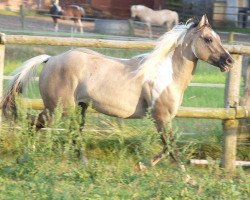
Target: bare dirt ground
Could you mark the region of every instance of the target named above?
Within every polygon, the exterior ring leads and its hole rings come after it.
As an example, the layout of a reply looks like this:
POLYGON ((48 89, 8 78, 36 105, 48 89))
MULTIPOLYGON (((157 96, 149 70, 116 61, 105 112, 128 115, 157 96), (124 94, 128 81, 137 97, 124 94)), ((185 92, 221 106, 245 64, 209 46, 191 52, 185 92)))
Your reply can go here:
MULTIPOLYGON (((24 23, 25 29, 27 29, 33 31, 54 31, 54 25, 51 17, 47 17, 29 16, 25 18, 24 23)), ((16 31, 21 30, 22 30, 22 25, 21 20, 19 16, 15 16, 3 15, 0 14, 0 29, 12 29, 16 31)), ((59 20, 59 29, 60 31, 69 32, 71 31, 71 27, 73 23, 72 21, 68 20, 59 20)), ((94 30, 94 23, 92 22, 84 22, 84 27, 86 32, 93 32, 94 30)))
MULTIPOLYGON (((48 32, 54 32, 54 27, 53 22, 51 17, 47 16, 29 16, 25 17, 25 23, 24 21, 25 30, 35 31, 48 32)), ((6 29, 10 30, 14 32, 22 31, 22 25, 20 17, 19 16, 1 15, 0 13, 0 32, 6 30, 6 29)), ((69 20, 59 20, 59 31, 62 32, 66 32, 70 33, 73 22, 69 20)), ((87 33, 95 33, 95 25, 94 21, 83 21, 84 31, 87 33)), ((250 34, 236 34, 234 38, 235 42, 244 43, 249 43, 250 41, 250 34)), ((135 36, 142 37, 147 37, 147 33, 142 26, 135 28, 135 36)), ((154 35, 154 38, 157 38, 164 33, 164 29, 158 27, 154 27, 153 31, 154 35)), ((219 34, 223 42, 227 41, 228 33, 224 32, 223 32, 219 32, 219 34)))

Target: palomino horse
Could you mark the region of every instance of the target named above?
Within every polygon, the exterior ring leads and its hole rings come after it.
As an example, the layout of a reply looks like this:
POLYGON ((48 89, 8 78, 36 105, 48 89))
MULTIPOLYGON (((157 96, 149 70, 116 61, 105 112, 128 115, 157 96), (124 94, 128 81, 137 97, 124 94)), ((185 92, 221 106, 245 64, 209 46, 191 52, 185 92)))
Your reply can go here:
POLYGON ((52 18, 54 23, 54 27, 55 31, 58 31, 58 19, 69 20, 73 20, 74 25, 73 27, 73 31, 76 32, 77 32, 77 23, 79 27, 81 33, 83 33, 83 26, 81 20, 85 15, 85 12, 83 8, 76 5, 68 5, 63 8, 63 9, 59 6, 57 2, 54 2, 51 7, 49 12, 52 18))
POLYGON ((152 161, 152 165, 156 164, 167 150, 167 136, 172 138, 171 134, 167 135, 165 127, 166 123, 171 120, 175 116, 182 101, 184 91, 190 82, 195 71, 198 59, 205 61, 217 67, 222 71, 228 71, 233 64, 233 60, 229 53, 223 48, 220 38, 213 30, 209 24, 206 16, 203 16, 200 22, 188 21, 186 25, 179 25, 163 35, 159 40, 158 44, 152 52, 147 55, 146 54, 128 59, 122 59, 106 56, 88 49, 81 48, 72 50, 66 52, 52 57, 48 55, 42 55, 32 58, 24 63, 13 79, 2 102, 3 113, 7 115, 16 111, 15 99, 15 95, 22 92, 27 84, 29 79, 34 76, 39 64, 45 63, 39 78, 39 83, 40 91, 45 107, 45 108, 39 115, 36 125, 38 129, 44 127, 45 119, 48 119, 60 101, 66 113, 68 107, 81 105, 83 117, 90 102, 94 109, 107 115, 123 118, 141 118, 150 111, 155 122, 157 130, 160 133, 163 144, 163 149, 152 161))
POLYGON ((133 18, 138 17, 140 21, 144 22, 146 25, 148 29, 150 39, 152 36, 152 32, 151 25, 157 25, 161 26, 166 25, 168 32, 175 24, 176 26, 179 22, 179 20, 178 13, 174 11, 168 10, 162 10, 156 11, 149 8, 143 5, 135 5, 131 6, 131 17, 133 18))

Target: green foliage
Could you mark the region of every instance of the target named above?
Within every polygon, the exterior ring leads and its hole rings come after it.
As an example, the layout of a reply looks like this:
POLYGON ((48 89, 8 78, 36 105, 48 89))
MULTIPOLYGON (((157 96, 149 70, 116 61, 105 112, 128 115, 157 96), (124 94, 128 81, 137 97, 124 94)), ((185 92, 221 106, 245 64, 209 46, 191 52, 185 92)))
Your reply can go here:
MULTIPOLYGON (((139 172, 135 170, 135 165, 141 160, 146 166, 151 158, 162 148, 151 118, 147 116, 139 122, 130 120, 126 121, 120 124, 114 118, 87 114, 87 126, 81 131, 81 118, 79 109, 69 109, 69 114, 64 118, 62 114, 62 109, 60 105, 55 111, 48 126, 51 128, 36 132, 27 121, 26 109, 18 107, 18 120, 10 127, 7 121, 2 128, 0 136, 0 199, 248 199, 250 190, 249 173, 238 168, 236 176, 232 179, 227 178, 225 172, 216 164, 210 164, 207 169, 186 165, 187 171, 193 181, 186 182, 186 176, 171 159, 164 159, 155 167, 150 167, 145 171, 139 172), (76 155, 77 149, 82 149, 83 155, 89 159, 87 164, 78 159, 76 155)), ((189 141, 189 137, 181 135, 178 130, 174 132, 177 142, 170 148, 179 149, 182 160, 188 159, 197 154, 196 142, 182 143, 183 140, 189 141)), ((213 155, 215 151, 212 151, 209 155, 213 155)))

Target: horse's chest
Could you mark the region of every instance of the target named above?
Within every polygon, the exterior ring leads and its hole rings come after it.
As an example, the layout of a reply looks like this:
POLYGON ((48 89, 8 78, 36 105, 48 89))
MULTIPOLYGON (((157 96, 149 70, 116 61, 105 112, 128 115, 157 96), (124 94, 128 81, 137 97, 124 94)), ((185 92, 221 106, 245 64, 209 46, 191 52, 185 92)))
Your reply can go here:
POLYGON ((176 85, 174 78, 172 60, 172 56, 168 56, 160 65, 159 64, 156 72, 155 77, 150 83, 151 87, 151 107, 159 113, 160 115, 165 116, 173 117, 176 113, 181 102, 181 98, 182 96, 181 92, 176 85))
POLYGON ((172 61, 172 57, 170 56, 171 57, 167 57, 163 62, 159 64, 156 72, 155 73, 155 78, 151 79, 153 80, 148 80, 151 82, 152 92, 151 90, 152 97, 151 102, 153 106, 158 98, 159 99, 163 92, 168 90, 167 89, 172 86, 173 80, 173 76, 172 61))
POLYGON ((171 84, 170 86, 165 89, 157 99, 155 99, 152 109, 155 111, 155 115, 160 116, 160 118, 165 119, 169 119, 173 118, 176 114, 180 105, 182 100, 182 96, 181 92, 178 91, 177 87, 175 87, 175 84, 171 84))

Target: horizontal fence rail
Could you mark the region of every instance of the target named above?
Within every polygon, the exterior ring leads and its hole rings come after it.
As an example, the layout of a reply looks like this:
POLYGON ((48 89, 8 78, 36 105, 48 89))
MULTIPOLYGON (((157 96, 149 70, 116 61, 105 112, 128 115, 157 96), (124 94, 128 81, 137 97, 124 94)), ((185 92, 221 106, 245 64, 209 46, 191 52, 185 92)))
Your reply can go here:
MULTIPOLYGON (((127 41, 115 40, 93 39, 82 38, 50 37, 38 36, 16 35, 9 35, 1 34, 0 37, 0 43, 3 44, 9 44, 32 45, 41 45, 64 46, 86 47, 105 48, 114 48, 123 49, 146 50, 150 50, 154 48, 157 42, 153 41, 127 41)), ((230 53, 235 54, 243 54, 250 55, 250 46, 241 45, 225 44, 224 46, 230 53)))
POLYGON ((155 41, 123 41, 115 40, 93 39, 80 38, 52 37, 35 36, 17 35, 3 35, 2 33, 1 38, 1 43, 6 44, 10 44, 31 45, 42 45, 63 46, 68 46, 85 47, 106 48, 130 49, 145 50, 149 50, 155 47, 155 41))
MULTIPOLYGON (((176 116, 176 117, 185 118, 196 118, 217 119, 226 120, 231 119, 250 118, 250 107, 244 107, 240 106, 236 108, 206 108, 186 107, 180 107, 176 116)), ((22 103, 25 107, 37 110, 42 110, 44 109, 44 105, 42 100, 40 99, 24 99, 23 98, 22 103)), ((97 112, 92 109, 89 111, 93 112, 97 112)))
MULTIPOLYGON (((203 87, 218 88, 224 88, 225 86, 225 84, 220 83, 216 84, 210 83, 191 83, 187 86, 196 87, 203 87)), ((6 80, 12 80, 14 76, 3 76, 3 79, 6 80)), ((39 77, 35 77, 34 79, 35 81, 39 81, 39 77)))

